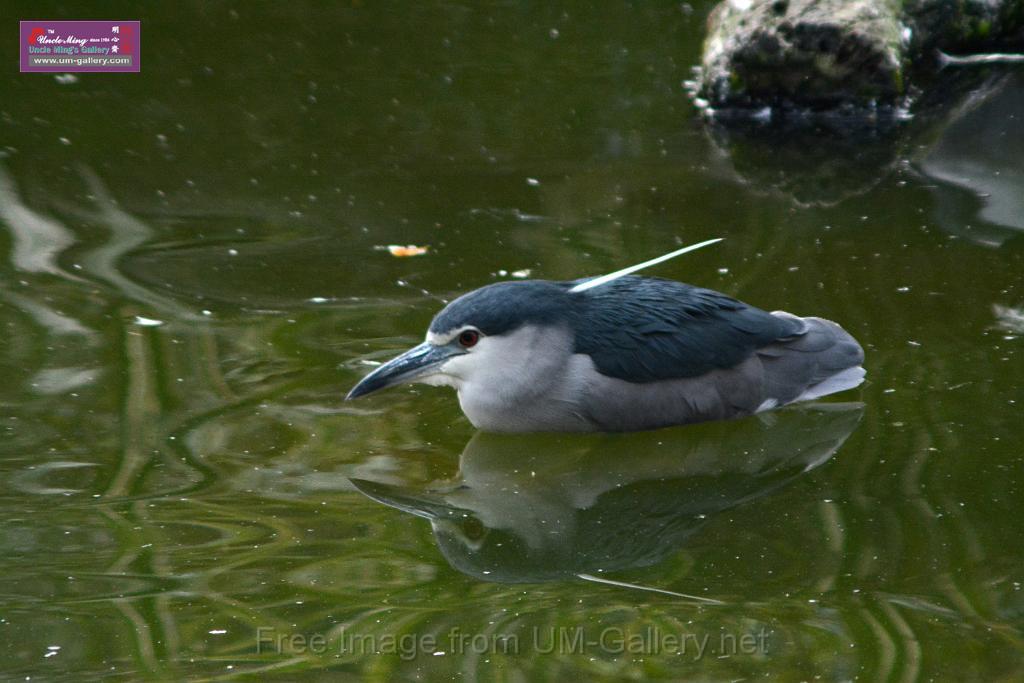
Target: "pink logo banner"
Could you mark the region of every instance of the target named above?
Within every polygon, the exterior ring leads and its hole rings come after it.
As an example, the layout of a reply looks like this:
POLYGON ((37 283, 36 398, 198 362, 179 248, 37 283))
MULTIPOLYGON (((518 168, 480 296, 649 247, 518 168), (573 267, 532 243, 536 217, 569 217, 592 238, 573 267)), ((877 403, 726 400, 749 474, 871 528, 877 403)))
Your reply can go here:
POLYGON ((20 72, 139 72, 141 64, 141 21, 44 20, 20 21, 20 72))

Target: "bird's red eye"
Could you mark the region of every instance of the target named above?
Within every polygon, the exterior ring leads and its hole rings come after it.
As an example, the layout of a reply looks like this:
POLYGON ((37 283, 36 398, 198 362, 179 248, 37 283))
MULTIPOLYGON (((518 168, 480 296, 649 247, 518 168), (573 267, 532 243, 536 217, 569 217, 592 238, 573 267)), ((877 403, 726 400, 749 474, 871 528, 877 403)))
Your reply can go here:
POLYGON ((465 348, 470 348, 476 345, 480 337, 480 333, 475 330, 465 330, 459 334, 458 341, 461 346, 465 348))

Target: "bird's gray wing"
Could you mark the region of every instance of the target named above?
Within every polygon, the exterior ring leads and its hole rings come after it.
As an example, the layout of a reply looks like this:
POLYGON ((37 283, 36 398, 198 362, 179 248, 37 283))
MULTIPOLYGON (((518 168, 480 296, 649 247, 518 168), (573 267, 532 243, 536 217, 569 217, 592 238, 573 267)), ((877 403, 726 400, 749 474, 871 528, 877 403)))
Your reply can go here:
POLYGON ((779 340, 803 334, 805 328, 798 318, 775 316, 718 292, 664 279, 628 276, 581 293, 577 311, 575 350, 590 356, 600 374, 637 383, 696 377, 716 369, 736 367, 758 349, 779 340))

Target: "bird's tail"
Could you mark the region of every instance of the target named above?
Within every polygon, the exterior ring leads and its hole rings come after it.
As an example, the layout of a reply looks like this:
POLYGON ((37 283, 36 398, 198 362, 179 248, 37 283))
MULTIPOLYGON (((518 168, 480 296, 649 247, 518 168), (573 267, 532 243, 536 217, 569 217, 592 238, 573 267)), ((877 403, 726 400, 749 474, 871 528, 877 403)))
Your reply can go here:
POLYGON ((862 365, 865 356, 862 347, 850 334, 834 322, 816 317, 801 318, 782 311, 774 311, 773 315, 799 321, 801 329, 797 334, 779 341, 758 351, 764 370, 765 392, 766 402, 773 406, 813 399, 854 388, 863 382, 866 372, 862 365))

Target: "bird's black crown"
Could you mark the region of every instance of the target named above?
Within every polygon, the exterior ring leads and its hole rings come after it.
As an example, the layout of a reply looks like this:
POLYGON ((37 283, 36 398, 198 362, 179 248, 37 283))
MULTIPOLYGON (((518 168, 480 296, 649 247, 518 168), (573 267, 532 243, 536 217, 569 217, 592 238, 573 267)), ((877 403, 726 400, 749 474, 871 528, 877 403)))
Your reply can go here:
POLYGON ((435 316, 429 328, 431 332, 444 334, 468 325, 474 326, 486 335, 499 335, 513 330, 525 324, 571 324, 573 305, 572 296, 569 292, 572 283, 557 282, 541 280, 531 280, 494 283, 470 292, 454 300, 435 316))

